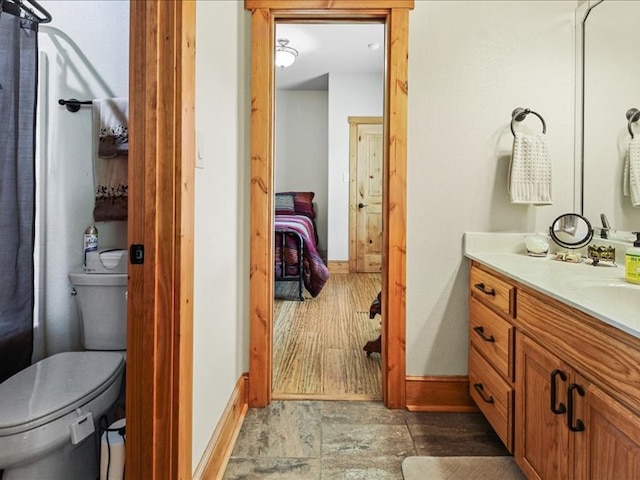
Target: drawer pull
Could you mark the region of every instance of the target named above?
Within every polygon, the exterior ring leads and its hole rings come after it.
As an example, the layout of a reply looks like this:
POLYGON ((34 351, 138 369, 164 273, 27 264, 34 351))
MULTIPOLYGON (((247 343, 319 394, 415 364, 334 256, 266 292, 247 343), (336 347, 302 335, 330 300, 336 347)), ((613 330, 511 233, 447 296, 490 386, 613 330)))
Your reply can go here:
POLYGON ((484 328, 481 326, 477 326, 473 328, 473 329, 484 341, 493 343, 495 340, 494 336, 492 335, 487 336, 484 332, 484 328))
POLYGON ((573 392, 577 391, 578 395, 583 396, 585 395, 585 392, 581 385, 571 383, 568 389, 568 409, 567 424, 570 431, 575 432, 585 431, 585 426, 583 421, 579 419, 576 419, 574 424, 573 414, 574 416, 574 409, 573 392))
POLYGON ((563 414, 567 411, 565 405, 561 402, 556 409, 557 395, 557 391, 556 378, 558 375, 563 382, 567 380, 566 374, 560 370, 556 369, 552 371, 550 383, 551 383, 550 394, 551 412, 557 415, 563 414))
POLYGON ((486 288, 484 283, 478 283, 474 285, 475 288, 479 290, 485 294, 492 296, 495 296, 496 294, 495 290, 493 288, 487 289, 486 288))
POLYGON ((494 400, 492 396, 487 397, 484 391, 482 383, 477 383, 473 384, 474 389, 476 390, 484 402, 490 404, 494 403, 494 400))

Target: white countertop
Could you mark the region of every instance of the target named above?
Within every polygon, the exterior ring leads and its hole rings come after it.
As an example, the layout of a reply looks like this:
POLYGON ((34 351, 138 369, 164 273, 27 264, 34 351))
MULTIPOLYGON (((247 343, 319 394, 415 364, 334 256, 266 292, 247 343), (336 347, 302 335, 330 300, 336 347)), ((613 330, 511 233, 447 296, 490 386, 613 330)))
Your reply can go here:
POLYGON ((499 233, 484 233, 466 232, 464 236, 464 256, 480 263, 521 283, 634 336, 640 338, 640 286, 626 282, 624 278, 624 263, 619 261, 624 258, 624 250, 630 246, 625 244, 615 245, 618 259, 617 267, 606 265, 593 266, 589 261, 578 263, 571 263, 555 260, 555 255, 549 254, 544 257, 534 257, 526 255, 525 237, 531 234, 499 233))

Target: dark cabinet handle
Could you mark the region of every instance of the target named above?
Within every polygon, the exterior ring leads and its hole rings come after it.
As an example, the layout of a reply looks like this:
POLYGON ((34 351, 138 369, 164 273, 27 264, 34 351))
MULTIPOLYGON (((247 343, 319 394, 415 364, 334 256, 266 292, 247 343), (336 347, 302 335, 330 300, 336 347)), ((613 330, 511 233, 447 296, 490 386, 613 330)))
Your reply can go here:
POLYGON ((369 205, 363 204, 361 201, 358 205, 358 208, 361 209, 368 206, 369 205))
POLYGON ((550 392, 550 396, 551 412, 557 415, 563 414, 567 411, 565 405, 561 402, 556 409, 557 396, 557 392, 556 377, 559 376, 562 381, 566 381, 567 377, 565 373, 560 370, 556 369, 552 371, 550 381, 551 385, 550 392))
POLYGON ((484 402, 489 404, 494 403, 494 400, 492 396, 487 397, 484 391, 482 383, 477 383, 473 384, 474 389, 476 390, 484 402))
POLYGON ((493 335, 487 336, 484 332, 484 328, 481 326, 477 326, 472 329, 484 340, 484 341, 494 343, 495 339, 493 335))
POLYGON ((485 283, 478 283, 474 285, 475 288, 488 295, 495 296, 496 294, 495 290, 492 288, 491 288, 487 290, 484 284, 485 283))
POLYGON ((573 432, 577 432, 584 431, 585 427, 584 422, 580 419, 574 419, 574 398, 573 393, 577 392, 579 396, 585 396, 585 391, 581 385, 571 383, 568 389, 568 410, 567 423, 569 430, 573 432))

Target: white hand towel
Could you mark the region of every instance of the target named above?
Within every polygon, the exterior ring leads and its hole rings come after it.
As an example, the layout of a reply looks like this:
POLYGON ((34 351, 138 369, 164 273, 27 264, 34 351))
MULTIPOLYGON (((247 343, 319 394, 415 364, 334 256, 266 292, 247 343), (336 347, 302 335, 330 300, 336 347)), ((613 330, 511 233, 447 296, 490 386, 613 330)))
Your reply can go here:
POLYGON ((509 170, 508 189, 510 193, 512 203, 519 204, 549 205, 553 203, 552 196, 552 164, 546 138, 543 134, 531 135, 515 132, 512 155, 509 170))
POLYGON ((625 163, 623 173, 623 192, 625 196, 630 196, 633 207, 640 207, 640 138, 636 136, 630 140, 625 158, 625 163))

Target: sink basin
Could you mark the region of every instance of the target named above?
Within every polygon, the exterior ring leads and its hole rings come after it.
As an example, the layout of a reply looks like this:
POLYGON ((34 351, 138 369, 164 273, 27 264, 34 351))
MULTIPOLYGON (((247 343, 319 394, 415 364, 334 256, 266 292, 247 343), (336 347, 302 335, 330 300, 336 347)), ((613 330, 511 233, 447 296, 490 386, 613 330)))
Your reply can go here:
POLYGON ((640 285, 635 285, 619 280, 612 280, 610 281, 591 281, 577 282, 575 286, 580 295, 584 298, 586 303, 595 306, 597 305, 599 310, 605 311, 621 323, 631 326, 640 326, 640 285))

